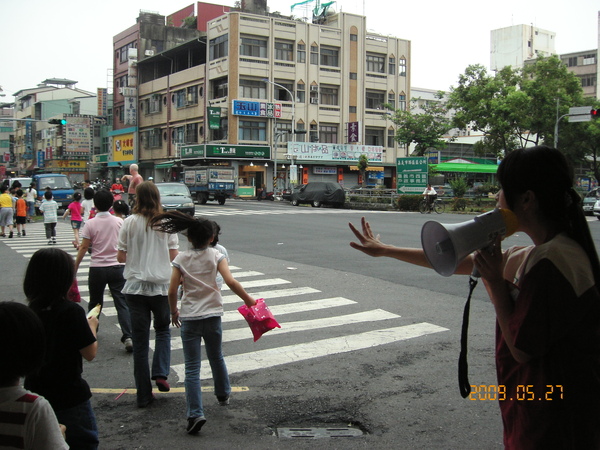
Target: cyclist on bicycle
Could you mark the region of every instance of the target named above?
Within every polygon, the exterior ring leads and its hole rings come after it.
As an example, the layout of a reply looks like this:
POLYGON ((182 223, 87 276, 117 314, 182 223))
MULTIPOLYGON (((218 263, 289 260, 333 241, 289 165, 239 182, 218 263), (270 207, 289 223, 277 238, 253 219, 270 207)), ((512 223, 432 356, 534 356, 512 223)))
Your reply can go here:
POLYGON ((437 199, 437 193, 433 187, 429 183, 423 193, 424 199, 425 200, 426 200, 429 212, 430 212, 433 206, 434 201, 437 199))

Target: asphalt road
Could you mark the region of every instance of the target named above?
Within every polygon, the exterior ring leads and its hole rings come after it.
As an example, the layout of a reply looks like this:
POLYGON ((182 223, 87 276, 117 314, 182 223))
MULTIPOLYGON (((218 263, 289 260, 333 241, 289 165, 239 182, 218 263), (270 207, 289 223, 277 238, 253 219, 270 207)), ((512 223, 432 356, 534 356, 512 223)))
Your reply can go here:
MULTIPOLYGON (((197 214, 214 219, 222 226, 221 242, 230 252, 234 274, 253 295, 264 297, 282 326, 255 342, 236 308, 242 303, 225 290, 226 312, 224 319, 224 351, 234 389, 229 407, 219 407, 211 392, 210 370, 203 361, 204 404, 208 422, 197 437, 185 434, 185 403, 182 374, 183 360, 178 331, 173 328, 171 393, 157 393, 157 401, 146 410, 135 407, 132 359, 119 342, 119 334, 108 297, 99 333, 99 354, 93 362, 84 364, 84 376, 94 390, 93 405, 98 419, 102 449, 216 448, 311 448, 502 449, 502 429, 497 402, 484 395, 463 400, 457 387, 457 368, 462 312, 468 289, 467 277, 443 277, 433 272, 388 259, 367 257, 347 245, 353 237, 347 225, 365 215, 386 243, 420 247, 420 228, 426 220, 454 223, 471 219, 467 216, 447 214, 431 216, 414 213, 350 211, 325 208, 293 207, 286 202, 228 201, 224 206, 210 203, 197 207, 197 214), (314 439, 331 434, 357 436, 314 439), (285 438, 285 431, 303 437, 285 438)), ((494 352, 494 313, 481 285, 475 289, 469 334, 469 374, 472 385, 495 385, 494 352)), ((2 239, 1 248, 5 299, 23 300, 21 281, 29 255, 45 243, 42 224, 29 224, 27 238, 2 239)), ((59 246, 70 252, 71 233, 66 223, 59 223, 59 246)), ((600 221, 593 219, 589 223, 598 244, 600 221)), ((78 273, 85 305, 85 266, 78 273)), ((525 236, 514 236, 509 243, 529 243, 525 236)))

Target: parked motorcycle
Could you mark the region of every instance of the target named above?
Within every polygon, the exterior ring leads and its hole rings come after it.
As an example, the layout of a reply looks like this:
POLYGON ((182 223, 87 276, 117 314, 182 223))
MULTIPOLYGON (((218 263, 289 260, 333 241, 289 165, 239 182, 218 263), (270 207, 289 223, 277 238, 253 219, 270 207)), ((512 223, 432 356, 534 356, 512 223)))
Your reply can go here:
POLYGON ((274 201, 274 192, 268 192, 265 190, 261 190, 263 189, 259 190, 257 197, 257 200, 261 201, 262 200, 267 200, 274 201))
POLYGON ((116 189, 112 191, 113 195, 113 200, 116 201, 121 200, 123 192, 121 190, 117 189, 116 189))

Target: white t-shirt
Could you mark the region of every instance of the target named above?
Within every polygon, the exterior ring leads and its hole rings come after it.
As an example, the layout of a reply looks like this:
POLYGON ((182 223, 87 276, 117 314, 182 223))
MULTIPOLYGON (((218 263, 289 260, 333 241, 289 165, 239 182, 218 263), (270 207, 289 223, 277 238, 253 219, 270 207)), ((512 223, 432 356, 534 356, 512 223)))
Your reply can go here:
POLYGON ((437 193, 433 187, 429 188, 426 188, 423 193, 423 195, 436 195, 437 193))
POLYGON ((31 188, 31 190, 28 188, 25 189, 26 197, 26 201, 29 202, 35 202, 37 195, 37 191, 33 188, 31 188))
POLYGON ((83 212, 82 217, 84 222, 88 220, 90 215, 91 209, 95 206, 93 200, 94 199, 84 199, 81 203, 83 210, 83 212))
POLYGON ((218 263, 226 257, 213 247, 203 249, 193 249, 179 253, 173 260, 172 265, 176 267, 181 271, 183 280, 183 297, 181 301, 180 318, 184 320, 201 319, 223 315, 223 302, 220 291, 216 281, 218 263))
POLYGON ((169 250, 178 248, 178 238, 176 234, 168 234, 154 230, 147 226, 147 219, 139 214, 134 214, 125 219, 120 231, 117 247, 118 250, 127 252, 124 274, 126 282, 122 292, 128 294, 143 295, 148 296, 167 295, 172 269, 171 270, 169 250))

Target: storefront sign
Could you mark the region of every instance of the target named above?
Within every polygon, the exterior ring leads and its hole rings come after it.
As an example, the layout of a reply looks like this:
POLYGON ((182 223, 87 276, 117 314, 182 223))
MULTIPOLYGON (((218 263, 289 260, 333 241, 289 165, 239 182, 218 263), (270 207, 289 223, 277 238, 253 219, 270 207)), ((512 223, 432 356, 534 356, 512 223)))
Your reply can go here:
POLYGON ((134 149, 134 133, 122 134, 124 135, 113 136, 113 141, 112 150, 113 154, 112 161, 115 162, 122 162, 135 160, 134 149))
POLYGON ((251 158, 270 159, 271 157, 270 147, 266 146, 229 145, 206 145, 206 158, 251 158))
POLYGON ((338 162, 357 162, 361 155, 365 154, 370 162, 383 162, 383 146, 377 146, 342 144, 314 143, 295 142, 288 142, 288 153, 299 160, 316 160, 338 162))
POLYGON ((182 146, 180 149, 181 158, 197 158, 204 157, 204 145, 189 145, 187 146, 182 146))
POLYGON ((209 129, 214 130, 216 130, 220 129, 221 125, 221 108, 219 107, 209 107, 207 108, 209 123, 209 129))
POLYGON ((233 100, 233 108, 232 106, 233 115, 263 117, 271 117, 280 118, 282 107, 279 103, 233 100))

